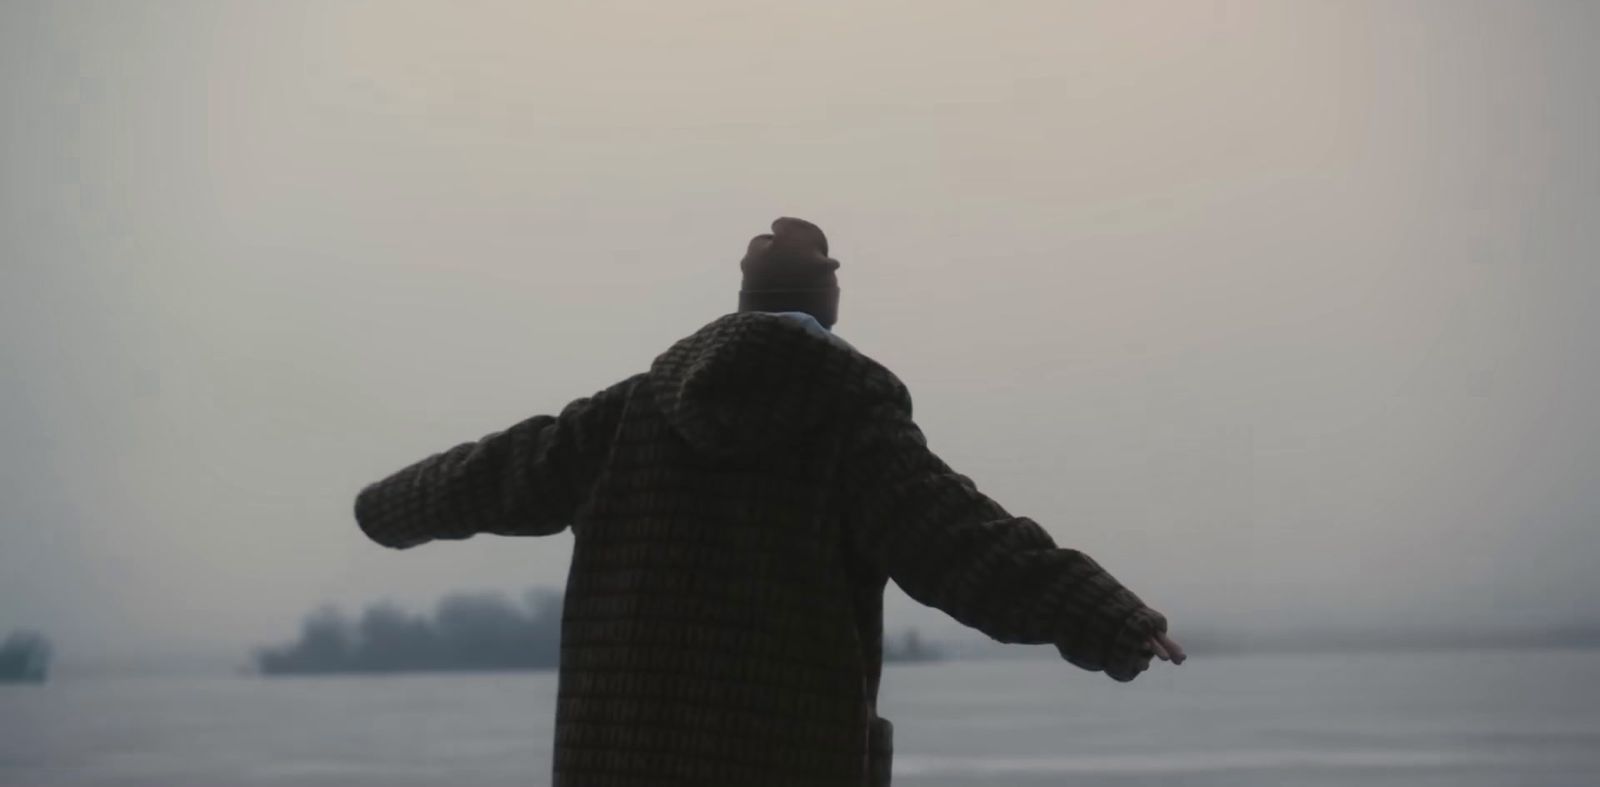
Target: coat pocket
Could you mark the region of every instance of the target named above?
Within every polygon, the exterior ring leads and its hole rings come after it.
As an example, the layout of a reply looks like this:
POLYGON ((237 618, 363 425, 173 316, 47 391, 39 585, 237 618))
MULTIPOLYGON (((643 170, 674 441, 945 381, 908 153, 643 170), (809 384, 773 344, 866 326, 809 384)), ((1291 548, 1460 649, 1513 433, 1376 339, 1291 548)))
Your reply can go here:
POLYGON ((889 720, 882 718, 874 718, 868 724, 868 787, 888 787, 891 779, 893 747, 893 726, 889 720))

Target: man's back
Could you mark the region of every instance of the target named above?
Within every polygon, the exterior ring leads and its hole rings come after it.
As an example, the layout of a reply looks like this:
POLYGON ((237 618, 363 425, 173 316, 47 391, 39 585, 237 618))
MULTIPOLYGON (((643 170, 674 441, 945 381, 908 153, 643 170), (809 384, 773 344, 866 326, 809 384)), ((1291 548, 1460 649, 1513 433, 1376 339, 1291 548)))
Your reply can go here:
POLYGON ((556 765, 558 772, 627 771, 634 760, 646 782, 677 774, 695 783, 860 784, 875 693, 882 628, 877 606, 858 610, 858 596, 882 597, 883 577, 845 562, 838 474, 842 429, 876 405, 904 402, 905 391, 887 370, 782 318, 742 313, 718 320, 663 354, 632 388, 605 466, 596 479, 589 502, 574 518, 576 540, 568 588, 556 765))

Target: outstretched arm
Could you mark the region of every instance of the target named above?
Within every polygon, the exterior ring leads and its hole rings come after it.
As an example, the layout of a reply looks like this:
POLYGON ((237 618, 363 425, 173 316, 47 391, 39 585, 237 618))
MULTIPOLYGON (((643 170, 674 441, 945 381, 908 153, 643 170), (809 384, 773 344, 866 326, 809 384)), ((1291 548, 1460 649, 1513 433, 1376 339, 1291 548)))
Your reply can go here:
POLYGON ((382 545, 402 550, 434 540, 461 540, 483 532, 504 535, 547 535, 563 531, 589 492, 604 463, 634 377, 591 396, 573 401, 558 416, 538 415, 471 443, 465 443, 420 461, 364 488, 355 500, 355 517, 364 533, 382 545))
POLYGON ((1166 621, 1086 554, 1057 546, 1047 532, 1029 518, 1011 516, 997 503, 978 491, 970 478, 955 472, 927 448, 924 436, 904 410, 886 407, 856 429, 846 448, 846 517, 856 548, 916 600, 936 608, 1002 642, 1056 645, 1065 659, 1087 670, 1104 671, 1118 681, 1129 681, 1145 668, 1155 651, 1150 642, 1166 630, 1166 621))

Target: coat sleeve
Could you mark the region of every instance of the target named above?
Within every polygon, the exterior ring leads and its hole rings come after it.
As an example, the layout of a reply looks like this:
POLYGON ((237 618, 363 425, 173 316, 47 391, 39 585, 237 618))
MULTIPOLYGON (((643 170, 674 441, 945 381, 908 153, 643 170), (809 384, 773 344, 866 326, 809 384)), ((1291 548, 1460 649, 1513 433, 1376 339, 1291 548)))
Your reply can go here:
POLYGON ((904 410, 888 407, 854 429, 845 444, 842 472, 844 519, 853 547, 917 601, 936 608, 1004 643, 1054 644, 1064 658, 1075 665, 1127 682, 1148 666, 1147 639, 1166 630, 1166 621, 1091 558, 1078 550, 1058 547, 1047 532, 1031 519, 1014 516, 976 489, 971 479, 954 471, 928 449, 924 436, 904 410))
POLYGON ((365 487, 356 497, 354 512, 360 528, 372 541, 401 550, 436 540, 460 540, 481 533, 508 535, 547 535, 563 531, 586 498, 608 455, 632 382, 631 378, 594 395, 573 401, 556 416, 537 415, 503 430, 430 456, 365 487))

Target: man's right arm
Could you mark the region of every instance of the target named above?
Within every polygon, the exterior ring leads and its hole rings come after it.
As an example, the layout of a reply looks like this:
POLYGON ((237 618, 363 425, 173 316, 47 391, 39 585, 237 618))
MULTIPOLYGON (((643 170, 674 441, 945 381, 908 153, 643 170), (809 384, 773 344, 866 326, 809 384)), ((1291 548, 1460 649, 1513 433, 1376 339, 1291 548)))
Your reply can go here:
POLYGON ((362 489, 355 499, 354 514, 363 533, 380 544, 401 550, 437 540, 460 540, 482 533, 505 535, 550 535, 566 529, 579 506, 586 500, 607 455, 629 393, 640 377, 636 375, 591 396, 571 401, 557 416, 537 415, 474 442, 463 443, 412 464, 362 489))
POLYGON ((845 516, 856 549, 913 597, 1004 643, 1055 644, 1065 659, 1086 670, 1103 671, 1118 681, 1129 681, 1149 665, 1151 638, 1166 630, 1166 621, 1082 551, 1058 547, 1047 532, 1031 519, 1011 516, 1000 505, 977 490, 971 479, 954 471, 928 449, 922 433, 903 409, 886 407, 851 431, 844 460, 845 516))

